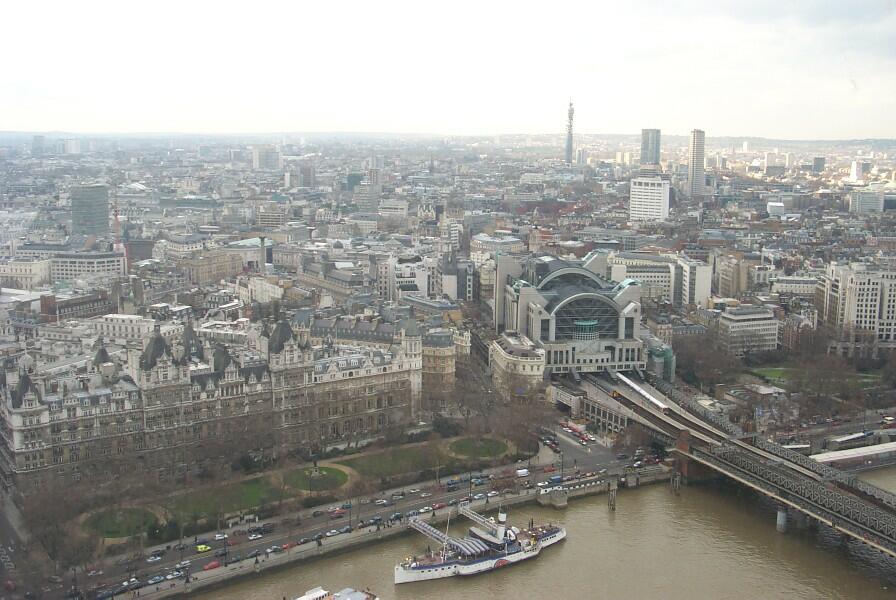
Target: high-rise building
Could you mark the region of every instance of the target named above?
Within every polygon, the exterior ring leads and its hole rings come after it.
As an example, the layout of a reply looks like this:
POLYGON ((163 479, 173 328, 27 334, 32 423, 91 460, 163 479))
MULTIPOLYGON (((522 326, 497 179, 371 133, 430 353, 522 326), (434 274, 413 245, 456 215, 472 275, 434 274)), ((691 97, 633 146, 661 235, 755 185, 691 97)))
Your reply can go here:
POLYGON ((661 133, 659 129, 642 129, 641 152, 640 165, 660 165, 661 133))
POLYGON ((656 177, 637 177, 630 180, 630 220, 634 222, 655 221, 664 221, 669 217, 670 181, 656 177))
POLYGON ((81 149, 80 140, 76 139, 67 139, 63 141, 63 153, 68 154, 74 155, 81 154, 81 149))
POLYGON ((570 101, 568 112, 567 134, 565 158, 567 164, 571 166, 573 159, 573 128, 574 108, 572 102, 570 101))
POLYGON ((855 181, 859 181, 864 180, 865 170, 865 163, 862 161, 853 161, 851 164, 850 176, 850 180, 855 181))
POLYGON ((849 196, 849 209, 851 213, 859 214, 882 213, 884 209, 884 194, 883 189, 864 189, 853 191, 849 196))
POLYGON ((819 280, 814 303, 818 311, 818 321, 829 328, 834 334, 834 343, 841 353, 851 354, 862 347, 892 350, 896 349, 896 270, 889 266, 863 263, 844 264, 832 262, 819 280))
POLYGON ((825 169, 825 161, 826 163, 825 157, 814 157, 813 160, 812 171, 815 173, 822 173, 825 169))
POLYGON ((252 165, 254 170, 279 170, 281 167, 281 156, 279 151, 275 146, 269 145, 260 145, 252 148, 252 165))
POLYGON ((705 184, 705 132, 701 130, 696 129, 691 131, 688 156, 688 173, 687 190, 690 197, 698 197, 703 195, 705 184))
POLYGON ((33 156, 42 156, 44 152, 45 137, 42 135, 34 135, 32 141, 32 146, 31 151, 33 156))
POLYGON ((71 201, 72 235, 79 235, 103 237, 109 237, 109 194, 108 187, 103 184, 86 184, 73 187, 71 191, 71 201))

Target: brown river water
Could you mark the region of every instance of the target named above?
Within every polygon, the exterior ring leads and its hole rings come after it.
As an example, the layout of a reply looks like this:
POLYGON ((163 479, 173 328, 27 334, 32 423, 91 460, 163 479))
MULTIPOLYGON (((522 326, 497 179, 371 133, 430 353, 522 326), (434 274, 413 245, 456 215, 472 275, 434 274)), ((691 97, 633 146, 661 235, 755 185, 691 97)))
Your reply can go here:
MULTIPOLYGON (((823 527, 816 531, 791 527, 784 535, 776 531, 774 507, 752 494, 733 486, 711 484, 684 488, 675 496, 666 484, 657 484, 620 492, 616 512, 608 510, 605 495, 575 500, 563 511, 529 505, 512 508, 508 520, 524 527, 531 517, 537 522, 559 522, 568 529, 568 540, 545 550, 536 560, 471 578, 455 578, 395 586, 392 581, 393 565, 405 556, 424 552, 429 541, 417 533, 331 557, 327 557, 234 583, 230 586, 194 596, 199 600, 291 600, 319 584, 332 591, 349 586, 374 591, 382 600, 398 600, 571 598, 580 599, 761 599, 896 598, 896 562, 853 543, 845 544, 823 527)), ((896 492, 896 467, 861 474, 864 479, 896 492)), ((468 525, 459 522, 456 534, 468 525)))

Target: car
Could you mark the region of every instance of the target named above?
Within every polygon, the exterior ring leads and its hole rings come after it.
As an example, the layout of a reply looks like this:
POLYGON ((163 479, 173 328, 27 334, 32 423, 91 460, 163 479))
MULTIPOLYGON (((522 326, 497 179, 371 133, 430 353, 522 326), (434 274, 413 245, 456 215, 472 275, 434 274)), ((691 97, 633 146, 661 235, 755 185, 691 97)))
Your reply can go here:
POLYGON ((253 541, 261 539, 263 535, 259 533, 253 533, 248 536, 248 541, 253 541))
POLYGON ((598 473, 602 475, 607 473, 607 469, 605 468, 603 468, 599 470, 598 473))
POLYGON ((420 512, 416 510, 412 510, 407 513, 407 517, 409 518, 419 516, 420 512))
POLYGON ((398 501, 404 498, 404 493, 393 493, 391 497, 392 501, 398 501))
POLYGON ((488 498, 489 497, 495 497, 499 495, 499 492, 495 491, 496 490, 491 490, 486 494, 488 498))
POLYGON ((390 521, 395 521, 400 520, 403 518, 403 514, 400 512, 394 512, 389 518, 390 521))
POLYGON ((187 550, 189 547, 189 545, 185 543, 179 543, 171 547, 173 550, 178 551, 187 550))
POLYGON ((390 505, 390 501, 386 499, 377 499, 374 504, 378 506, 388 506, 390 505))
POLYGON ((553 472, 556 471, 556 467, 553 465, 549 465, 544 468, 544 472, 547 473, 553 472))
POLYGON ((324 538, 324 534, 322 533, 317 533, 313 538, 313 540, 318 541, 319 541, 324 538))
POLYGON ((166 580, 172 580, 182 578, 184 575, 182 571, 175 569, 166 574, 165 577, 166 580))
POLYGON ((198 544, 196 547, 196 552, 198 553, 202 553, 211 551, 212 548, 209 545, 205 544, 198 544))
POLYGON ((214 552, 214 556, 219 557, 225 556, 228 554, 228 550, 226 548, 222 548, 220 549, 219 549, 214 552))
POLYGON ((416 488, 415 488, 408 490, 408 493, 411 494, 417 494, 421 492, 421 490, 416 488))
POLYGON ((589 444, 584 440, 580 440, 579 444, 580 443, 582 446, 586 446, 589 444))
POLYGON ((102 575, 105 573, 101 570, 95 569, 91 569, 87 574, 88 577, 93 577, 102 575))
POLYGON ((353 529, 351 525, 347 525, 339 529, 339 533, 343 534, 348 533, 352 533, 353 529))
POLYGON ((311 538, 303 537, 304 538, 300 538, 297 542, 296 545, 303 545, 307 543, 309 543, 313 540, 311 538))
POLYGON ((290 542, 286 542, 281 546, 281 550, 288 550, 295 545, 296 544, 294 544, 290 542))
POLYGON ((209 542, 210 541, 205 538, 199 538, 194 542, 197 544, 208 544, 209 542))
POLYGON ((619 460, 624 460, 628 458, 628 455, 624 453, 620 453, 616 455, 616 459, 619 460))
POLYGON ((261 555, 261 551, 257 549, 256 549, 247 554, 247 558, 255 558, 261 555))
POLYGON ((221 565, 220 561, 215 560, 210 562, 203 566, 203 571, 207 571, 215 569, 220 567, 221 565))
POLYGON ((340 531, 334 529, 329 531, 324 535, 327 537, 332 537, 336 536, 340 534, 340 531))
POLYGON ((431 510, 433 510, 431 506, 424 506, 419 509, 419 513, 428 513, 433 511, 431 510))
POLYGON ((486 498, 486 494, 480 493, 478 493, 473 496, 474 501, 475 500, 481 500, 486 498))
POLYGON ((190 567, 192 561, 188 560, 183 560, 176 564, 174 568, 177 570, 181 570, 190 567))
POLYGON ((147 564, 148 563, 152 563, 157 562, 162 560, 162 556, 155 554, 154 554, 150 556, 146 559, 147 564))
POLYGON ((427 498, 432 496, 432 493, 428 492, 424 492, 420 493, 420 495, 421 498, 427 498))
POLYGON ((161 583, 165 580, 165 576, 161 575, 157 575, 152 577, 147 580, 147 585, 155 585, 161 583))
POLYGON ((382 523, 384 518, 378 515, 377 515, 372 517, 371 517, 368 522, 372 524, 382 523))
POLYGON ((323 515, 324 513, 325 515, 325 511, 321 510, 314 510, 312 513, 312 517, 318 517, 323 515))
POLYGON ((346 511, 340 509, 337 511, 331 512, 329 518, 332 519, 338 519, 342 518, 346 515, 346 511))
POLYGON ((342 503, 341 508, 344 510, 348 510, 352 508, 352 506, 351 502, 347 502, 343 504, 342 503))
POLYGON ((447 504, 442 502, 437 502, 432 505, 433 510, 437 510, 442 509, 447 507, 447 504))
POLYGON ((228 535, 225 533, 216 533, 214 537, 214 541, 219 541, 228 539, 228 535))
POLYGON ((341 506, 334 506, 336 505, 329 507, 327 510, 328 513, 332 513, 337 511, 342 510, 341 506))
POLYGON ((546 481, 541 481, 537 483, 537 487, 543 488, 548 486, 550 484, 546 481))
POLYGON ((466 496, 457 500, 458 503, 461 503, 470 502, 471 498, 472 497, 466 496))
POLYGON ((458 499, 450 499, 447 504, 450 506, 454 506, 458 504, 458 499))

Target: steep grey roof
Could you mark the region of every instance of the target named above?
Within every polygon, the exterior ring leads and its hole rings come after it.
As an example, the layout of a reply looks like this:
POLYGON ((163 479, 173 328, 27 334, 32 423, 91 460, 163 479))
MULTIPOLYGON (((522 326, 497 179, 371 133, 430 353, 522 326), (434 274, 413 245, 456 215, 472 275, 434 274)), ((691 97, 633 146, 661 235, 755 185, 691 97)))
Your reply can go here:
POLYGON ((184 327, 182 341, 185 357, 204 358, 204 349, 201 341, 195 333, 189 320, 184 327))
POLYGON ((294 334, 292 329, 288 322, 284 319, 281 319, 276 325, 270 335, 268 348, 270 352, 279 354, 283 349, 287 342, 294 338, 294 334))
POLYGON ((140 368, 146 371, 152 370, 156 365, 159 359, 165 355, 173 357, 170 347, 165 339, 161 334, 157 323, 156 328, 147 345, 140 357, 139 364, 140 368))
POLYGON ((31 391, 38 395, 38 391, 27 372, 20 373, 20 376, 17 385, 11 392, 11 398, 12 408, 19 408, 22 406, 24 397, 31 391))
POLYGON ((403 320, 400 325, 400 329, 403 329, 406 337, 419 337, 421 334, 415 319, 410 317, 403 320))
POLYGON ((101 344, 97 350, 94 356, 92 363, 95 367, 105 363, 112 362, 112 360, 107 350, 101 340, 101 344))

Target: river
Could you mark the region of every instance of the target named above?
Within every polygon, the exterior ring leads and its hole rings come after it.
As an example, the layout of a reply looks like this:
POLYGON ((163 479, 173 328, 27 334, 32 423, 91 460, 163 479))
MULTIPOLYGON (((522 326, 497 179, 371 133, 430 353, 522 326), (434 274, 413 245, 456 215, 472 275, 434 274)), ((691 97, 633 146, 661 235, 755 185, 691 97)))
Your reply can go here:
MULTIPOLYGON (((667 485, 659 484, 619 493, 617 511, 609 512, 605 496, 573 500, 564 512, 525 504, 509 513, 509 521, 524 526, 532 516, 537 522, 557 521, 568 528, 568 540, 547 550, 536 560, 473 578, 457 578, 396 586, 392 582, 393 564, 403 557, 425 551, 428 540, 416 533, 390 541, 251 578, 221 589, 197 595, 200 600, 290 600, 319 584, 332 591, 347 586, 372 589, 383 600, 405 600, 553 598, 661 598, 669 600, 767 598, 805 599, 850 598, 896 598, 896 563, 853 543, 844 544, 823 527, 816 531, 792 528, 785 534, 776 532, 774 507, 735 486, 713 485, 683 487, 679 496, 673 495, 667 485)), ((896 489, 896 470, 862 474, 879 485, 896 489)), ((462 533, 463 522, 458 524, 457 534, 462 533)))

